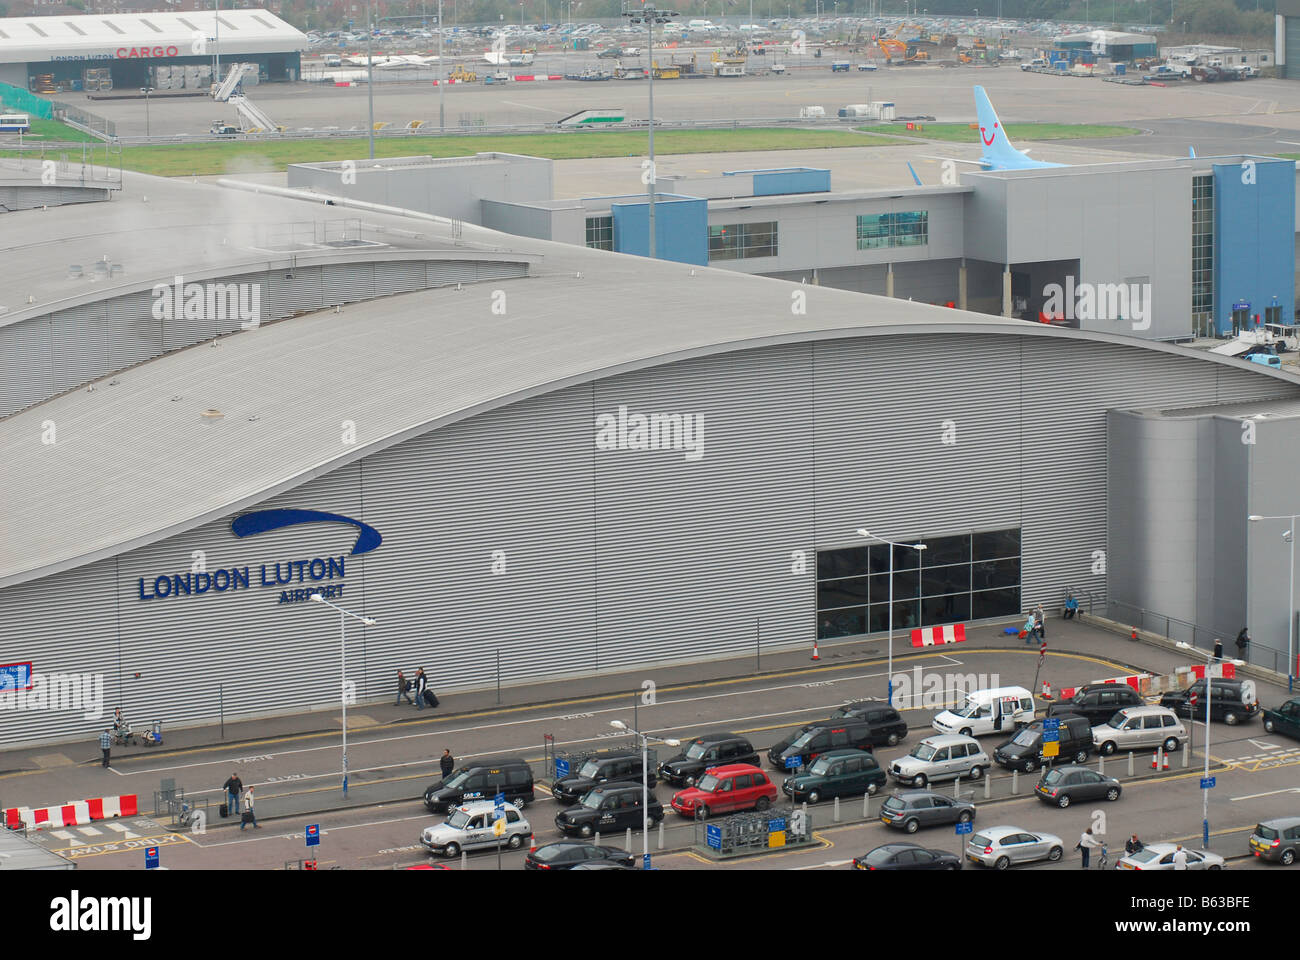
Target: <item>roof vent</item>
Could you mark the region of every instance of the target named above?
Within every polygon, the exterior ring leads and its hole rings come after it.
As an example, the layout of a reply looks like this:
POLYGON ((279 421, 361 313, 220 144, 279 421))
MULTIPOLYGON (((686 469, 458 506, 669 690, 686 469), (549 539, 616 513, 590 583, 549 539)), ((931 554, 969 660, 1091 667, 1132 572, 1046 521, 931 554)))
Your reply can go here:
POLYGON ((123 275, 124 271, 124 265, 119 263, 113 263, 110 268, 110 277, 118 277, 123 275))
POLYGON ((70 264, 68 268, 68 279, 81 279, 84 275, 83 265, 80 264, 70 264))
POLYGON ((223 418, 224 414, 218 410, 210 408, 202 412, 200 416, 204 419, 210 422, 214 422, 223 418))

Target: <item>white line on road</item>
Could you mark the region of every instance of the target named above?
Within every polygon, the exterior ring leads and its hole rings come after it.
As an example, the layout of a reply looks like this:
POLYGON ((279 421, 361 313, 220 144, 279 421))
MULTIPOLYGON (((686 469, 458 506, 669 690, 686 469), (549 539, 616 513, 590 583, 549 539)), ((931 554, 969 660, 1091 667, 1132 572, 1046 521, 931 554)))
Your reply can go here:
POLYGON ((524 109, 529 109, 543 112, 547 112, 559 115, 563 115, 567 111, 564 111, 511 101, 502 100, 500 103, 506 105, 515 106, 524 109))
POLYGON ((1300 793, 1300 786, 1293 788, 1287 788, 1251 795, 1230 798, 1230 802, 1234 802, 1242 800, 1259 798, 1284 793, 1300 793))
POLYGON ((1280 745, 1276 745, 1269 743, 1253 739, 1248 739, 1248 741, 1259 749, 1276 750, 1282 749, 1280 745))
MULTIPOLYGON (((194 841, 195 845, 205 849, 260 841, 284 839, 302 840, 302 834, 271 834, 238 840, 202 844, 194 841)), ((429 820, 431 815, 424 815, 369 822, 320 829, 323 837, 331 832, 357 828, 374 826, 418 820, 429 820)))

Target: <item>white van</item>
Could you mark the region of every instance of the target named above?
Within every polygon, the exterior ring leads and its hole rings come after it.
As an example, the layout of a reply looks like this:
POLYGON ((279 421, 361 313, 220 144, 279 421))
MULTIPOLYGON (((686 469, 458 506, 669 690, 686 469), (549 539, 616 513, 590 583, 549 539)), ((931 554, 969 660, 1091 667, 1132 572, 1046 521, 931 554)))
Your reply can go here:
POLYGON ((1023 687, 1013 686, 971 691, 960 706, 950 711, 944 711, 934 718, 932 725, 935 730, 944 734, 958 733, 967 736, 979 736, 997 732, 1010 732, 1033 721, 1036 707, 1032 694, 1023 687))

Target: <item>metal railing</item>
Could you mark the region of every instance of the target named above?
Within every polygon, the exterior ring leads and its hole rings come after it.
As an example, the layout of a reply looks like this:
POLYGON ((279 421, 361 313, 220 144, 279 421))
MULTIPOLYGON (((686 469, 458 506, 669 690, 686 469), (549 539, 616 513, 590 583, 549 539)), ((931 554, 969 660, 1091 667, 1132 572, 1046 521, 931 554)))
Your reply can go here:
POLYGON ((1244 653, 1236 648, 1235 641, 1240 627, 1209 627, 1151 611, 1129 604, 1109 599, 1106 609, 1106 617, 1117 622, 1134 626, 1141 632, 1159 635, 1172 642, 1182 642, 1211 655, 1216 640, 1222 641, 1224 656, 1246 661, 1249 665, 1285 676, 1288 672, 1287 650, 1261 645, 1254 638, 1244 653))
POLYGON ((115 144, 100 143, 40 142, 6 143, 0 140, 0 169, 16 170, 41 178, 41 182, 53 186, 65 185, 122 187, 121 147, 115 144), (47 161, 53 161, 55 165, 52 169, 46 166, 47 161))

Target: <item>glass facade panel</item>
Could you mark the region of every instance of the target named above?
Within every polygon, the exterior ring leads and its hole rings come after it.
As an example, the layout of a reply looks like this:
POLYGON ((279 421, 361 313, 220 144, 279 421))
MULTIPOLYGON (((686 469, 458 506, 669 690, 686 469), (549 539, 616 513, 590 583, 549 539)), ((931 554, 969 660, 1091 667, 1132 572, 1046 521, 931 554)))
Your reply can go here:
POLYGON ((856 221, 856 240, 858 250, 898 247, 920 246, 928 244, 928 211, 911 211, 857 216, 856 221))
POLYGON ((1214 336, 1213 302, 1214 196, 1212 175, 1195 175, 1192 184, 1192 247, 1191 252, 1192 274, 1192 333, 1197 336, 1214 336))
MULTIPOLYGON (((925 542, 927 550, 921 551, 902 546, 894 548, 893 606, 895 630, 1011 615, 1020 613, 1021 537, 1018 528, 924 539, 908 537, 905 542, 925 542)), ((888 629, 890 604, 889 545, 873 544, 818 552, 818 638, 825 639, 880 632, 888 629)))
POLYGON ((776 221, 709 226, 709 261, 773 257, 778 254, 778 226, 776 221))
POLYGON ((609 250, 613 251, 612 230, 612 215, 603 217, 586 217, 586 246, 590 248, 609 250))

